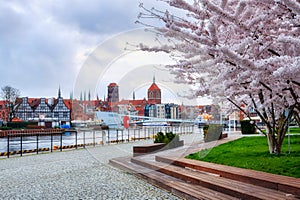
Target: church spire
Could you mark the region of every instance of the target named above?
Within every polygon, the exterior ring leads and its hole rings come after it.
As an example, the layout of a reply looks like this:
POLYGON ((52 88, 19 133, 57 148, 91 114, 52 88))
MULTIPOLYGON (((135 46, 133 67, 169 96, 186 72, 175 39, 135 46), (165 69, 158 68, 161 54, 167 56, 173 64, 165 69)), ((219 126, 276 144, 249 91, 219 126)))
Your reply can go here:
POLYGON ((59 85, 58 94, 58 98, 61 98, 61 90, 59 85))
POLYGON ((155 75, 153 75, 153 82, 155 85, 155 75))
POLYGON ((133 91, 133 100, 135 100, 135 91, 133 91))

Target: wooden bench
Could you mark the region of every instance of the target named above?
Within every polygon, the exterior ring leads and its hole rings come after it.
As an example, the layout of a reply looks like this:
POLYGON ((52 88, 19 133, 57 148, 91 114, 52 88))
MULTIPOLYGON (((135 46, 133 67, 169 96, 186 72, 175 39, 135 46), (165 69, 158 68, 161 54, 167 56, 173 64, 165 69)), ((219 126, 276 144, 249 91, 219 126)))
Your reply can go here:
POLYGON ((187 183, 191 183, 219 192, 238 198, 243 199, 263 199, 267 200, 272 199, 276 200, 287 199, 296 199, 296 197, 292 195, 282 192, 259 186, 230 179, 206 173, 202 173, 200 172, 160 162, 146 162, 138 158, 131 158, 131 162, 142 166, 165 174, 169 176, 172 176, 178 179, 186 181, 187 183))
POLYGON ((264 187, 288 193, 295 195, 300 196, 300 179, 263 172, 252 170, 239 168, 217 164, 188 159, 182 158, 169 158, 158 156, 156 156, 156 161, 163 162, 177 166, 186 168, 190 168, 195 170, 207 172, 215 174, 225 178, 255 185, 264 187))
POLYGON ((152 153, 158 151, 166 146, 166 144, 164 143, 155 143, 151 144, 148 144, 140 146, 133 146, 133 154, 134 158, 136 156, 148 154, 148 153, 152 153))
POLYGON ((135 163, 130 162, 130 158, 126 157, 122 157, 120 158, 116 158, 109 160, 109 164, 124 170, 146 180, 151 183, 159 187, 169 191, 178 196, 185 199, 194 199, 217 200, 232 200, 239 199, 228 195, 197 185, 186 182, 167 175, 160 172, 150 170, 139 165, 133 164, 135 163))
POLYGON ((182 146, 184 145, 184 141, 183 140, 175 141, 172 140, 171 142, 167 144, 163 143, 157 143, 149 144, 138 146, 133 146, 133 157, 147 154, 152 153, 163 150, 166 150, 182 146))

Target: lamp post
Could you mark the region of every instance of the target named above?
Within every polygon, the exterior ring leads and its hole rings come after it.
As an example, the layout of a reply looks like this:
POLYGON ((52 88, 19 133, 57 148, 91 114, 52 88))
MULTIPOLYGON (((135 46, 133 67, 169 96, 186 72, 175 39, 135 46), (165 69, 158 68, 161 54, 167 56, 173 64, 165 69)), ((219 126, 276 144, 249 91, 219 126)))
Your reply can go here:
POLYGON ((288 154, 290 154, 290 130, 289 126, 290 122, 289 111, 289 109, 286 109, 285 112, 285 116, 288 117, 287 123, 289 124, 287 124, 288 128, 288 154))
POLYGON ((234 132, 236 132, 236 111, 234 111, 234 132))

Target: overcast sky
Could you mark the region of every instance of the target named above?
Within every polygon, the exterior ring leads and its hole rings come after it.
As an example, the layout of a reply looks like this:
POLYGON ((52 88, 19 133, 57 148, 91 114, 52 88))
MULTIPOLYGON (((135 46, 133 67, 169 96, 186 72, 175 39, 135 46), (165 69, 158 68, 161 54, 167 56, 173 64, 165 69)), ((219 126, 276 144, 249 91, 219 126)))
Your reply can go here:
MULTIPOLYGON (((174 88, 170 78, 165 71, 161 77, 156 65, 169 63, 167 55, 153 55, 137 52, 128 52, 123 49, 130 45, 153 40, 153 36, 146 34, 141 25, 135 23, 140 12, 139 4, 140 0, 90 0, 86 1, 80 0, 22 0, 16 1, 1 1, 0 8, 0 87, 7 85, 17 88, 21 91, 21 96, 36 97, 56 97, 59 85, 64 98, 69 98, 71 90, 79 98, 79 92, 90 91, 93 98, 98 95, 101 99, 105 96, 108 82, 117 82, 120 86, 121 98, 131 97, 133 90, 138 94, 137 98, 146 97, 146 93, 140 89, 149 87, 155 74, 157 84, 169 88, 169 92, 175 94, 174 88)), ((157 1, 145 0, 144 4, 150 8, 154 6, 161 9, 165 9, 163 3, 157 1)))

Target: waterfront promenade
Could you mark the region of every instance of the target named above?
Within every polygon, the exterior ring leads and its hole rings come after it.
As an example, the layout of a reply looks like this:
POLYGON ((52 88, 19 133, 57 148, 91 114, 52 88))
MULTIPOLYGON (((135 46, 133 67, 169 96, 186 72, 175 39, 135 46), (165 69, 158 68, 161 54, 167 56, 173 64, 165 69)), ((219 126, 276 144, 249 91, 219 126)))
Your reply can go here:
MULTIPOLYGON (((102 146, 88 147, 85 149, 72 150, 36 155, 27 155, 23 157, 4 158, 0 160, 0 180, 1 186, 0 199, 179 199, 179 198, 140 179, 128 173, 113 167, 108 164, 109 160, 116 157, 128 156, 132 156, 132 146, 137 145, 153 143, 152 139, 120 144, 111 144, 102 146)), ((200 143, 202 139, 202 135, 198 133, 182 135, 179 137, 184 140, 185 144, 190 143, 200 143)))

